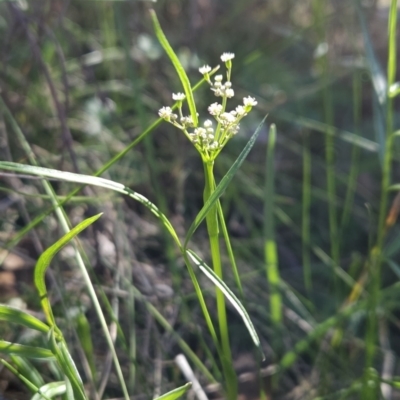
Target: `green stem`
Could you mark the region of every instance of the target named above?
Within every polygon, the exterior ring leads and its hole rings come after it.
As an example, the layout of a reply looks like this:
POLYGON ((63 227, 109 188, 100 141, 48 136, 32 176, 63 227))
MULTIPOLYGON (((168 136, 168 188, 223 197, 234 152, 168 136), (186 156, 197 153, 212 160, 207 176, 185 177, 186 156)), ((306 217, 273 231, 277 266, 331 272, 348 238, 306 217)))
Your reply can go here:
MULTIPOLYGON (((387 94, 386 137, 384 156, 382 170, 382 179, 377 238, 376 244, 371 253, 369 265, 370 279, 371 285, 368 312, 368 326, 366 338, 366 365, 364 379, 364 392, 366 399, 372 399, 368 386, 368 382, 370 378, 370 371, 373 366, 375 355, 375 344, 377 337, 377 332, 378 322, 376 313, 381 286, 381 279, 382 255, 384 243, 386 235, 386 220, 388 204, 388 194, 391 181, 391 169, 393 154, 393 143, 394 139, 393 130, 394 115, 393 110, 393 99, 387 94)), ((387 75, 388 73, 387 89, 389 95, 391 86, 395 83, 396 67, 396 36, 397 14, 397 0, 392 0, 389 15, 388 66, 387 75)))
MULTIPOLYGON (((233 369, 229 337, 225 300, 224 295, 220 289, 216 288, 216 295, 217 309, 221 343, 222 357, 221 361, 226 381, 227 399, 231 400, 237 400, 237 381, 235 373, 233 369)), ((211 208, 206 218, 207 228, 209 238, 213 269, 217 276, 222 280, 223 276, 220 253, 217 205, 211 208)), ((209 199, 215 188, 215 184, 213 171, 214 161, 204 161, 205 178, 204 203, 209 199)))

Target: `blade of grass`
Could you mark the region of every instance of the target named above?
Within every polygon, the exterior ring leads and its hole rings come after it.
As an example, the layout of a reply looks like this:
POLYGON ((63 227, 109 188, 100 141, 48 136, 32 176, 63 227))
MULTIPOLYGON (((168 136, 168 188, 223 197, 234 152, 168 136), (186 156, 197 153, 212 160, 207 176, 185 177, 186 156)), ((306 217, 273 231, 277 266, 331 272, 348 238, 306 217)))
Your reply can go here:
POLYGON ((383 163, 385 150, 385 128, 386 124, 385 117, 385 111, 387 104, 387 99, 388 87, 390 88, 381 66, 374 51, 371 38, 368 31, 364 13, 358 0, 356 4, 363 37, 364 41, 367 63, 370 73, 375 95, 376 96, 373 104, 375 132, 378 144, 379 142, 379 147, 378 151, 380 162, 383 163))
POLYGON ((310 216, 311 194, 311 158, 309 138, 309 133, 307 130, 304 134, 303 149, 303 162, 302 195, 302 230, 301 234, 302 246, 302 254, 303 272, 304 284, 307 291, 311 291, 312 287, 311 263, 310 250, 310 216))
POLYGON ((6 305, 0 304, 0 320, 6 321, 12 323, 16 323, 25 326, 25 327, 39 331, 43 333, 48 333, 50 327, 38 319, 29 314, 25 312, 10 306, 6 305))
POLYGON ((160 25, 155 11, 151 9, 150 14, 152 19, 154 30, 159 41, 162 46, 170 59, 181 81, 186 97, 192 119, 194 123, 194 127, 198 125, 198 118, 197 114, 196 107, 193 95, 193 91, 186 73, 174 51, 170 45, 160 25))
POLYGON ((278 256, 275 238, 274 209, 274 199, 275 195, 274 182, 274 155, 276 139, 276 127, 273 123, 269 129, 269 133, 266 162, 266 175, 264 199, 264 255, 265 259, 266 275, 270 288, 270 310, 272 322, 277 325, 281 324, 282 320, 282 303, 281 294, 279 289, 280 283, 280 276, 278 264, 278 256))
POLYGON ((44 379, 39 372, 30 361, 22 357, 15 355, 11 355, 10 357, 13 363, 17 368, 19 372, 23 375, 32 383, 37 387, 41 388, 41 386, 45 385, 44 379))
POLYGON ((258 335, 250 318, 246 310, 238 299, 232 291, 228 287, 215 273, 196 253, 191 250, 186 250, 191 259, 206 276, 209 279, 219 288, 232 305, 237 311, 241 317, 254 343, 259 350, 263 358, 265 358, 258 335))
POLYGON ((102 214, 102 213, 84 220, 72 229, 44 252, 42 253, 37 262, 34 273, 34 281, 40 297, 42 307, 48 322, 52 327, 56 328, 56 325, 52 311, 51 305, 48 297, 45 280, 45 273, 52 260, 57 253, 78 234, 96 221, 102 214))
POLYGON ((175 389, 163 395, 156 398, 155 400, 175 400, 179 398, 185 394, 192 386, 192 383, 190 382, 186 384, 185 385, 175 389))
POLYGON ((54 358, 54 356, 50 350, 43 348, 23 345, 10 342, 4 340, 0 340, 0 353, 9 354, 14 354, 22 356, 22 357, 31 358, 47 359, 54 358))
POLYGON ((40 388, 39 388, 21 373, 12 365, 5 360, 4 359, 0 359, 0 363, 2 364, 10 371, 22 381, 30 391, 34 393, 38 393, 46 400, 50 400, 50 398, 46 396, 47 395, 41 393, 40 388))

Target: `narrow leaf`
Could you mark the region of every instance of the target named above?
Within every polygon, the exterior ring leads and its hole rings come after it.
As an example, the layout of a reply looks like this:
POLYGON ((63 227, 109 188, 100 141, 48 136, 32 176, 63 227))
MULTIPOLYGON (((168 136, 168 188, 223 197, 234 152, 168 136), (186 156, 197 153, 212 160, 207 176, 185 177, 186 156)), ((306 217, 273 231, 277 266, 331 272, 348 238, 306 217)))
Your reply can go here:
POLYGON ((0 340, 0 353, 11 354, 16 354, 25 357, 29 358, 33 358, 46 359, 54 357, 51 351, 47 349, 39 347, 28 346, 0 340))
POLYGON ((28 379, 32 383, 37 387, 42 387, 45 383, 42 376, 33 364, 26 359, 22 357, 15 355, 11 355, 11 359, 13 363, 18 369, 18 371, 28 379))
MULTIPOLYGON (((3 359, 0 359, 0 363, 2 364, 10 371, 21 380, 32 393, 36 393, 40 391, 40 389, 33 383, 27 378, 17 369, 12 365, 3 359)), ((42 394, 41 399, 42 400, 50 400, 49 398, 42 394)))
POLYGON ((165 215, 151 202, 144 196, 117 182, 98 177, 62 171, 46 168, 4 161, 0 161, 0 169, 13 171, 25 174, 28 174, 77 183, 79 183, 101 187, 121 193, 128 196, 144 205, 146 207, 158 218, 159 218, 173 238, 180 249, 182 247, 179 239, 172 225, 165 215))
POLYGON ((246 310, 242 304, 233 292, 229 288, 215 273, 210 267, 206 265, 204 261, 200 258, 191 250, 186 250, 187 253, 193 261, 206 276, 209 279, 216 285, 230 302, 237 311, 241 317, 254 343, 260 351, 264 359, 264 356, 259 338, 254 326, 246 310))
POLYGON ((272 322, 279 325, 282 321, 282 305, 281 294, 279 290, 280 280, 280 276, 278 262, 278 253, 275 238, 274 208, 275 188, 274 182, 275 178, 274 163, 274 157, 276 138, 276 126, 272 124, 269 131, 268 145, 267 149, 266 176, 264 199, 264 253, 267 279, 270 286, 270 309, 272 322))
POLYGON ((50 327, 38 319, 27 313, 23 311, 13 307, 4 304, 0 304, 0 319, 12 323, 16 323, 35 330, 45 333, 49 331, 50 327))
POLYGON ((39 258, 35 267, 34 275, 34 279, 41 301, 42 307, 46 315, 49 324, 55 327, 56 325, 52 311, 50 302, 48 298, 45 280, 45 273, 54 256, 69 242, 79 233, 97 220, 102 214, 98 214, 83 221, 72 229, 44 252, 39 258))
POLYGON ((169 43, 160 25, 156 14, 154 10, 150 10, 153 25, 157 38, 169 57, 180 79, 185 93, 189 108, 191 116, 195 126, 199 125, 198 124, 198 120, 195 102, 194 100, 193 93, 188 77, 177 56, 172 48, 169 43))
POLYGON ((207 215, 210 210, 216 202, 222 195, 238 170, 244 161, 251 149, 254 145, 263 125, 265 120, 267 116, 265 116, 238 157, 216 188, 205 204, 197 215, 194 221, 190 227, 186 236, 184 244, 184 248, 186 248, 189 241, 192 236, 201 223, 207 215))
POLYGON ((155 399, 156 400, 174 400, 179 398, 183 395, 191 388, 192 384, 190 381, 189 383, 185 384, 185 385, 175 389, 155 399))

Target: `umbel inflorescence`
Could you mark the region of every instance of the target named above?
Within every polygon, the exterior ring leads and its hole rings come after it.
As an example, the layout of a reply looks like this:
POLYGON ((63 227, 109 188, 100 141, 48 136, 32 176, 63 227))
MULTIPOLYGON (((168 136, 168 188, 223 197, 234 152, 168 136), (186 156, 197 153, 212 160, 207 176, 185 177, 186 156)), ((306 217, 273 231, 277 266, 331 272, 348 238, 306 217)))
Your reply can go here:
POLYGON ((177 106, 178 114, 174 113, 171 107, 162 107, 159 111, 159 116, 183 131, 199 152, 205 161, 213 161, 218 155, 227 142, 239 131, 241 119, 246 116, 257 103, 255 99, 251 97, 244 97, 242 105, 237 106, 233 111, 226 111, 227 103, 227 99, 234 97, 234 91, 232 87, 231 77, 233 53, 222 53, 221 60, 225 63, 226 71, 226 78, 225 83, 223 75, 216 75, 213 82, 210 75, 211 67, 207 65, 199 68, 199 72, 204 76, 215 96, 221 98, 221 102, 215 102, 208 107, 209 114, 213 117, 214 121, 207 119, 203 122, 203 126, 195 126, 191 116, 184 116, 182 110, 182 105, 186 97, 183 93, 172 94, 172 99, 177 102, 177 106))

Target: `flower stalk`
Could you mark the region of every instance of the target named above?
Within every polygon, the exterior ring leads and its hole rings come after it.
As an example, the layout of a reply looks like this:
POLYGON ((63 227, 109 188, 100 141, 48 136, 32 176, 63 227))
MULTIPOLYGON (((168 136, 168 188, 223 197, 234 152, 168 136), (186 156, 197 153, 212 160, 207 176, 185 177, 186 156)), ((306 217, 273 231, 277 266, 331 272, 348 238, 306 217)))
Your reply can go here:
MULTIPOLYGON (((177 114, 168 106, 162 107, 159 111, 159 116, 182 131, 199 153, 202 159, 205 179, 205 185, 203 195, 204 204, 206 203, 215 190, 214 163, 219 154, 233 136, 237 134, 240 128, 240 122, 258 102, 253 97, 245 97, 242 104, 227 112, 228 99, 233 98, 235 94, 231 80, 233 53, 225 53, 220 57, 226 68, 225 79, 221 73, 212 78, 212 72, 216 71, 206 64, 198 70, 210 86, 211 91, 222 101, 212 103, 208 108, 209 117, 199 126, 194 122, 192 116, 184 114, 183 107, 186 97, 183 93, 172 93, 172 99, 177 102, 177 114)), ((220 360, 225 378, 226 395, 229 400, 237 400, 237 379, 233 366, 224 293, 216 287, 216 300, 219 330, 219 337, 216 345, 219 350, 220 360)), ((223 281, 223 270, 221 261, 218 202, 210 210, 206 217, 207 232, 209 237, 210 248, 213 270, 218 277, 223 281)))

